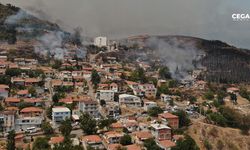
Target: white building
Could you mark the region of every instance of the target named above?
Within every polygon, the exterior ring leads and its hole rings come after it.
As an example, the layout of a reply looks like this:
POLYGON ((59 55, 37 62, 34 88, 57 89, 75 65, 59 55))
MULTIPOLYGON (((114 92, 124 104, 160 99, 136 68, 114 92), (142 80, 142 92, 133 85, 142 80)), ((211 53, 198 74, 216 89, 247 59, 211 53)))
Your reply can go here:
POLYGON ((13 111, 4 111, 0 112, 0 122, 2 123, 3 131, 4 132, 8 132, 15 129, 15 112, 13 111))
POLYGON ((40 128, 43 120, 43 117, 21 117, 23 118, 19 117, 21 118, 16 119, 15 125, 16 123, 16 129, 22 131, 27 131, 27 129, 33 127, 40 128))
POLYGON ((53 123, 60 122, 66 119, 66 118, 70 118, 71 114, 70 113, 70 109, 66 107, 54 107, 56 108, 52 108, 52 119, 53 123))
POLYGON ((161 101, 166 102, 168 102, 172 100, 172 99, 171 95, 164 94, 161 94, 160 98, 161 96, 161 101))
POLYGON ((133 107, 141 107, 141 102, 140 98, 134 95, 126 94, 123 94, 119 95, 119 104, 128 106, 133 107))
POLYGON ((106 47, 107 45, 107 37, 96 37, 94 40, 94 45, 98 47, 106 47))
POLYGON ((147 111, 152 108, 155 107, 157 107, 157 103, 152 101, 144 101, 144 110, 147 111))
POLYGON ((113 102, 114 100, 114 93, 116 93, 112 90, 99 90, 98 92, 97 90, 96 99, 100 101, 103 100, 107 102, 113 102))
POLYGON ((96 118, 97 118, 99 113, 98 112, 98 106, 97 108, 98 103, 97 102, 90 99, 85 99, 87 100, 82 100, 78 102, 77 103, 77 109, 73 111, 73 114, 79 116, 81 115, 81 112, 85 112, 89 113, 92 116, 96 118))

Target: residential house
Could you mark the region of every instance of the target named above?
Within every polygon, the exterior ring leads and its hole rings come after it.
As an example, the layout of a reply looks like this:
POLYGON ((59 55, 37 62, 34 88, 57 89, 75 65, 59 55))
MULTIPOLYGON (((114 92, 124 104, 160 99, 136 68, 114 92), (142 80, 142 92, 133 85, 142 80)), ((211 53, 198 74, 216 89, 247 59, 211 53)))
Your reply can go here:
POLYGON ((124 147, 126 150, 142 150, 141 146, 136 144, 131 144, 133 145, 128 145, 124 147))
POLYGON ((97 118, 99 114, 98 109, 98 105, 97 101, 92 100, 90 97, 86 96, 81 98, 77 100, 74 101, 77 103, 77 109, 73 110, 73 114, 76 115, 80 116, 81 114, 81 112, 85 112, 90 114, 92 116, 96 118, 97 118))
POLYGON ((162 102, 168 102, 172 100, 172 99, 171 95, 163 94, 161 94, 160 97, 162 102))
POLYGON ((72 76, 72 72, 70 71, 61 71, 59 74, 59 78, 64 81, 72 81, 73 77, 72 76))
POLYGON ((117 84, 113 82, 113 83, 110 84, 110 90, 114 90, 112 91, 117 92, 119 91, 118 85, 117 84))
POLYGON ((20 103, 20 99, 18 98, 12 97, 8 97, 4 100, 6 105, 9 106, 16 106, 20 103))
POLYGON ((166 150, 171 150, 172 147, 176 146, 176 145, 173 141, 169 140, 163 140, 161 141, 157 141, 157 144, 161 149, 166 150))
POLYGON ((152 108, 155 107, 157 107, 157 103, 155 102, 144 99, 143 102, 144 100, 144 110, 147 111, 152 108))
POLYGON ((25 80, 23 78, 13 77, 11 79, 11 83, 15 85, 17 85, 24 86, 25 84, 25 80))
POLYGON ((233 87, 229 87, 231 88, 227 88, 227 93, 238 93, 240 91, 239 88, 233 87))
POLYGON ((61 122, 62 121, 66 119, 66 118, 70 118, 71 117, 70 110, 69 108, 65 107, 55 107, 53 108, 52 109, 52 119, 53 123, 61 122))
POLYGON ((113 123, 110 125, 110 129, 117 132, 122 132, 124 127, 122 123, 120 122, 115 122, 117 123, 113 123))
POLYGON ((103 146, 102 139, 101 140, 100 136, 96 135, 86 135, 88 136, 83 136, 81 139, 84 149, 88 149, 86 148, 90 147, 94 149, 98 149, 100 150, 104 149, 104 144, 103 146))
POLYGON ((51 149, 53 149, 57 143, 58 144, 59 144, 63 142, 64 141, 64 137, 63 136, 60 136, 56 137, 51 137, 49 141, 49 143, 51 147, 51 149))
POLYGON ((15 111, 1 111, 0 114, 0 121, 3 131, 4 132, 8 132, 15 129, 15 111))
POLYGON ((25 86, 39 86, 39 84, 41 81, 41 79, 37 78, 25 78, 25 86))
POLYGON ((45 76, 51 78, 55 76, 55 70, 54 72, 53 68, 49 67, 42 67, 38 68, 40 69, 44 72, 45 76))
POLYGON ((112 90, 98 90, 96 94, 96 99, 100 101, 103 100, 106 102, 113 102, 114 100, 114 93, 116 93, 112 90))
POLYGON ((27 98, 23 99, 24 101, 24 102, 32 104, 34 106, 41 106, 45 103, 44 102, 42 99, 38 98, 27 98))
POLYGON ((179 127, 179 117, 170 113, 166 112, 167 113, 163 113, 158 115, 159 119, 163 120, 162 121, 162 123, 163 123, 170 126, 171 127, 175 129, 178 129, 179 127))
POLYGON ((28 90, 21 90, 16 93, 18 98, 28 98, 30 95, 28 90))
POLYGON ((156 139, 160 141, 163 140, 171 140, 171 128, 163 124, 151 124, 151 132, 152 134, 156 139))
POLYGON ((153 84, 140 84, 139 87, 144 93, 145 95, 145 97, 150 98, 155 98, 156 96, 157 90, 153 84))
POLYGON ((19 115, 17 120, 16 118, 16 129, 20 129, 22 131, 27 131, 27 128, 34 127, 41 127, 42 121, 44 120, 43 115, 43 110, 41 108, 35 107, 27 107, 23 109, 22 108, 19 115))
POLYGON ((153 138, 153 134, 152 136, 151 132, 147 131, 136 131, 138 132, 133 132, 132 134, 132 138, 133 142, 139 144, 143 144, 145 140, 152 138, 153 138))
POLYGON ((9 86, 4 84, 0 84, 0 97, 4 98, 4 99, 8 97, 9 91, 9 86))
POLYGON ((122 136, 123 138, 124 134, 125 133, 113 131, 110 131, 103 134, 105 135, 103 137, 107 144, 112 144, 119 143, 122 136))
POLYGON ((137 121, 135 120, 126 120, 124 123, 124 127, 130 132, 134 132, 138 130, 139 129, 139 125, 137 121))
POLYGON ((141 99, 138 97, 134 95, 126 94, 120 94, 119 97, 119 104, 122 105, 126 105, 128 107, 140 107, 142 106, 141 99))

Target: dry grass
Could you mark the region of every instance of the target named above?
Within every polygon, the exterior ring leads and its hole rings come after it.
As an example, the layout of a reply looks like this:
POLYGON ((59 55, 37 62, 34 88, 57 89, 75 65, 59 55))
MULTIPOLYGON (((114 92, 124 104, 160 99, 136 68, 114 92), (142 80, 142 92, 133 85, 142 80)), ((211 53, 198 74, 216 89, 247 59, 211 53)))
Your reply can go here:
POLYGON ((250 148, 250 136, 248 136, 242 135, 240 130, 231 128, 227 128, 219 127, 214 125, 206 124, 202 122, 195 122, 189 127, 188 132, 188 134, 192 137, 193 137, 196 142, 201 149, 201 150, 205 150, 204 144, 205 140, 209 141, 209 142, 212 146, 212 150, 249 150, 250 148))

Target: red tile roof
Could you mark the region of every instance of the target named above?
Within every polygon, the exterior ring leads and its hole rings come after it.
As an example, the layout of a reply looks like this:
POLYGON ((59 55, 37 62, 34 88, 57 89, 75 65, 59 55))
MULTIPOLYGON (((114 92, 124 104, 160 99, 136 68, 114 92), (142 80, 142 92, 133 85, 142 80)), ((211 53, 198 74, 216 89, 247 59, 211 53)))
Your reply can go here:
POLYGON ((27 83, 35 83, 40 82, 40 79, 36 78, 26 78, 25 81, 27 83))
POLYGON ((109 144, 108 146, 108 150, 116 150, 120 147, 122 147, 122 145, 120 144, 109 144))
POLYGON ((5 100, 5 102, 9 102, 16 103, 20 102, 20 99, 18 98, 11 97, 7 97, 5 100))
POLYGON ((112 128, 123 128, 123 127, 122 123, 118 122, 114 123, 113 123, 109 126, 112 128))
POLYGON ((9 89, 9 86, 4 84, 0 84, 0 89, 9 89))
POLYGON ((179 117, 170 113, 163 113, 158 115, 161 117, 167 119, 174 119, 179 117))
POLYGON ((133 144, 132 145, 128 145, 126 146, 126 150, 141 150, 141 147, 139 145, 133 144))
POLYGON ((139 131, 137 132, 133 132, 132 134, 136 136, 138 136, 136 137, 143 140, 148 139, 153 137, 151 133, 152 132, 146 131, 139 131))
POLYGON ((42 99, 38 98, 27 98, 23 100, 25 101, 23 102, 32 103, 37 103, 42 102, 42 99))
POLYGON ((164 141, 159 141, 159 144, 163 147, 167 148, 174 147, 176 144, 173 142, 169 140, 162 140, 164 141))
POLYGON ((22 95, 29 94, 28 90, 21 90, 17 92, 18 95, 22 95))
POLYGON ((82 139, 83 141, 93 143, 98 143, 102 142, 102 139, 97 135, 87 135, 89 136, 84 136, 82 139))
POLYGON ((36 107, 27 107, 25 108, 24 108, 19 112, 23 113, 27 113, 36 112, 40 112, 40 113, 44 111, 40 108, 36 107))
POLYGON ((48 142, 51 144, 56 144, 60 143, 64 141, 64 137, 62 136, 58 136, 60 137, 51 137, 50 141, 48 142))

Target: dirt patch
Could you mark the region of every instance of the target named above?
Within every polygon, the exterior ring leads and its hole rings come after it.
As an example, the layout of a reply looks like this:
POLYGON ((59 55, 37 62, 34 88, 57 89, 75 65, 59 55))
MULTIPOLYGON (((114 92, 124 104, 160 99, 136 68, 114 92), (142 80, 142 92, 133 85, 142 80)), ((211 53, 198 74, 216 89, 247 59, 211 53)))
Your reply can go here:
POLYGON ((242 135, 240 130, 231 128, 225 128, 212 125, 201 122, 193 122, 193 124, 189 127, 188 132, 188 133, 196 142, 201 149, 202 150, 206 150, 206 148, 204 145, 205 141, 206 141, 211 145, 213 150, 249 150, 250 148, 250 136, 242 135))

